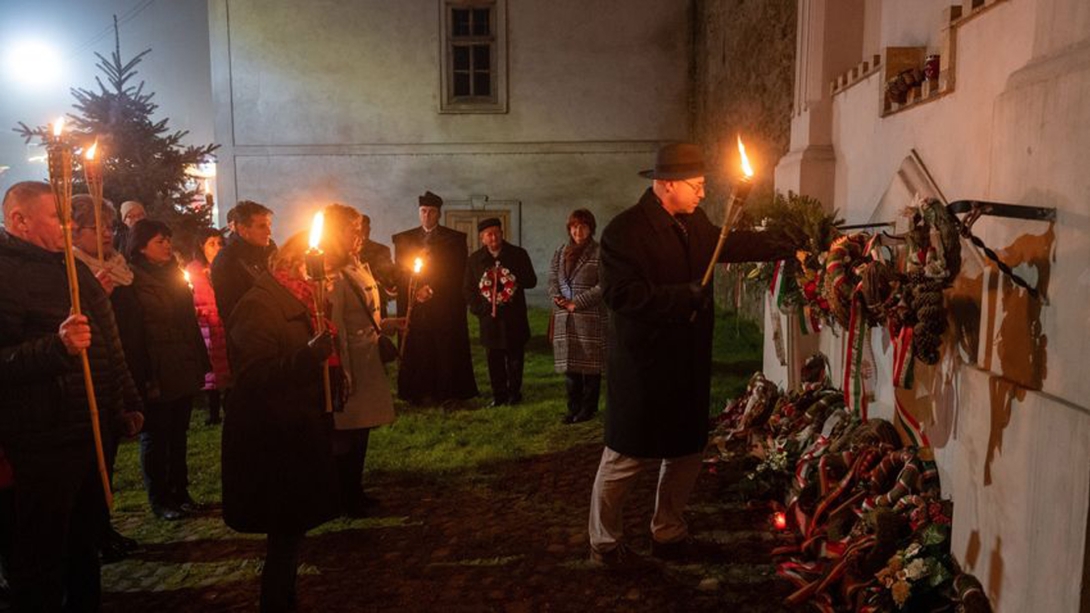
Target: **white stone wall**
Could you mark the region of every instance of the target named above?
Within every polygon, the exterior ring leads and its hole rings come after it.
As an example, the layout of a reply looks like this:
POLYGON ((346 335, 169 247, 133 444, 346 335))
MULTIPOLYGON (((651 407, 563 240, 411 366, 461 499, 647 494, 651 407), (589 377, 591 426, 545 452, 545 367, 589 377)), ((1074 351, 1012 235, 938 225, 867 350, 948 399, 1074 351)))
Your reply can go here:
POLYGON ((440 0, 291 1, 287 0, 210 0, 213 80, 217 118, 216 142, 221 142, 219 193, 225 203, 244 198, 265 202, 277 212, 276 237, 302 227, 314 206, 335 200, 356 206, 372 216, 373 239, 388 243, 391 234, 417 224, 415 198, 428 188, 451 201, 479 199, 522 201, 520 236, 511 237, 528 248, 537 268, 544 269, 553 250, 565 237, 564 223, 571 208, 588 207, 597 214, 601 228, 612 215, 637 200, 646 183, 634 174, 651 164, 658 141, 688 138, 689 33, 686 4, 653 0, 596 0, 593 12, 580 0, 507 0, 509 113, 472 115, 440 114, 440 0))
MULTIPOLYGON (((947 97, 883 118, 878 117, 883 78, 877 74, 833 97, 828 129, 835 159, 832 206, 851 222, 894 220, 907 195, 895 174, 915 148, 948 200, 975 199, 1057 208, 1057 224, 984 218, 975 227, 976 234, 1012 263, 1025 262, 1016 268, 1034 286, 1045 281, 1048 302, 1035 313, 1035 301, 981 270, 969 255, 956 294, 977 301, 981 311, 978 350, 947 348, 946 362, 936 369, 918 369, 919 382, 909 402, 926 413, 945 491, 955 502, 953 552, 963 565, 981 579, 998 612, 1081 611, 1080 590, 1085 590, 1087 528, 1090 497, 1090 383, 1086 367, 1090 360, 1090 171, 1085 158, 1090 145, 1090 6, 1084 0, 1013 0, 1001 2, 958 28, 956 91, 947 97)), ((939 11, 947 2, 881 2, 882 46, 925 45, 937 52, 939 11)), ((890 418, 893 399, 888 379, 888 339, 876 329, 872 344, 878 356, 881 381, 872 415, 890 418)), ((819 343, 839 373, 842 366, 842 338, 826 332, 819 343)))

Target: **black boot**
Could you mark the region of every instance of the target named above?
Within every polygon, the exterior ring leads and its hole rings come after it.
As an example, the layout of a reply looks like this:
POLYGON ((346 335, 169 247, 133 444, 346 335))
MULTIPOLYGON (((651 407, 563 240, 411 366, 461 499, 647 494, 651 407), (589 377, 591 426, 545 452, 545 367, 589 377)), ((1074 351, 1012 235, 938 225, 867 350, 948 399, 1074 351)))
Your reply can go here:
POLYGON ((569 372, 565 374, 565 381, 567 397, 567 413, 561 423, 569 424, 573 423, 574 418, 579 414, 581 409, 582 389, 582 376, 578 373, 569 372))

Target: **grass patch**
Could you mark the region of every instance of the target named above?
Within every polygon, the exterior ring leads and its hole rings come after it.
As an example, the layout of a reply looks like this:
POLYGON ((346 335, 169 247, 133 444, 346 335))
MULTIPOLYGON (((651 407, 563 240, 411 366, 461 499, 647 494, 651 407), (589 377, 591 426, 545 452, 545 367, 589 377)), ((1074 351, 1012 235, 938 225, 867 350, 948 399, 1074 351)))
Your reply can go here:
MULTIPOLYGON (((437 408, 415 409, 397 401, 398 421, 373 432, 368 457, 368 473, 378 473, 384 478, 436 478, 460 472, 459 478, 471 478, 479 465, 565 450, 578 445, 601 442, 601 418, 573 426, 559 423, 566 410, 563 376, 554 372, 552 351, 544 336, 548 321, 548 310, 530 309, 530 322, 534 335, 527 347, 524 380, 524 403, 516 407, 484 408, 490 396, 483 348, 478 343, 476 318, 470 318, 474 365, 481 396, 457 410, 447 411, 437 408)), ((762 338, 757 325, 730 314, 718 316, 714 346, 711 413, 718 413, 725 402, 743 390, 752 372, 761 368, 762 338)), ((134 536, 148 543, 183 539, 181 522, 137 521, 134 516, 150 514, 141 480, 138 443, 131 441, 121 445, 115 478, 116 512, 123 524, 136 524, 134 536)), ((220 427, 204 425, 206 414, 202 397, 198 399, 189 434, 189 470, 192 495, 201 502, 220 502, 220 427)), ((391 388, 396 390, 395 379, 391 375, 391 388)))

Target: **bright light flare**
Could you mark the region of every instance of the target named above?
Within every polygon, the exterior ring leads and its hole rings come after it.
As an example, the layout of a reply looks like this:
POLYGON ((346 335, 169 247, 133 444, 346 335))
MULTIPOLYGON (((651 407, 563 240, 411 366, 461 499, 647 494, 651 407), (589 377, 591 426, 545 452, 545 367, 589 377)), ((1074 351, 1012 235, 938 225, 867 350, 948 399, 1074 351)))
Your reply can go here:
POLYGON ((781 531, 785 530, 787 526, 787 522, 786 515, 783 511, 779 511, 772 514, 772 524, 775 529, 781 531))
POLYGON ((54 137, 58 138, 62 135, 65 121, 65 117, 63 115, 58 117, 52 125, 52 132, 54 137))
POLYGON ((747 178, 752 178, 755 174, 746 153, 745 147, 739 135, 737 138, 737 142, 741 160, 741 164, 743 172, 747 178))
POLYGON ((312 249, 318 249, 321 243, 324 223, 324 214, 319 210, 314 216, 312 223, 309 239, 309 247, 312 249))
POLYGON ((94 143, 90 148, 86 150, 84 155, 86 160, 94 160, 96 155, 97 147, 97 138, 94 143))
POLYGON ((421 271, 423 266, 423 262, 422 258, 418 257, 414 259, 413 274, 419 274, 421 271))
POLYGON ((192 289, 192 284, 190 274, 188 270, 183 270, 183 276, 185 281, 188 286, 192 289))
POLYGON ((34 88, 43 87, 59 82, 62 75, 62 64, 61 57, 55 48, 42 41, 23 41, 11 46, 6 55, 6 69, 11 78, 22 85, 34 88))

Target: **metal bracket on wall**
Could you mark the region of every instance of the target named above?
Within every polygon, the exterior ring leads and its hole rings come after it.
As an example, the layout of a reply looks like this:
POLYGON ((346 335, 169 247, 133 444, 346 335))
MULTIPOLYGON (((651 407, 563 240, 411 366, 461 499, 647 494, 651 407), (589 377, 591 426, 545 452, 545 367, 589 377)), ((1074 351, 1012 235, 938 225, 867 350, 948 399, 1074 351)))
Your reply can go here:
POLYGON ((969 200, 960 200, 948 204, 947 209, 958 221, 960 234, 983 252, 988 259, 995 263, 1002 273, 1011 279, 1015 284, 1024 289, 1034 298, 1047 305, 1048 301, 1036 288, 1032 287, 999 258, 998 254, 972 233, 972 225, 983 215, 1015 219, 1051 222, 1056 221, 1056 209, 1052 208, 969 200), (957 218, 956 214, 967 214, 964 219, 957 218))

